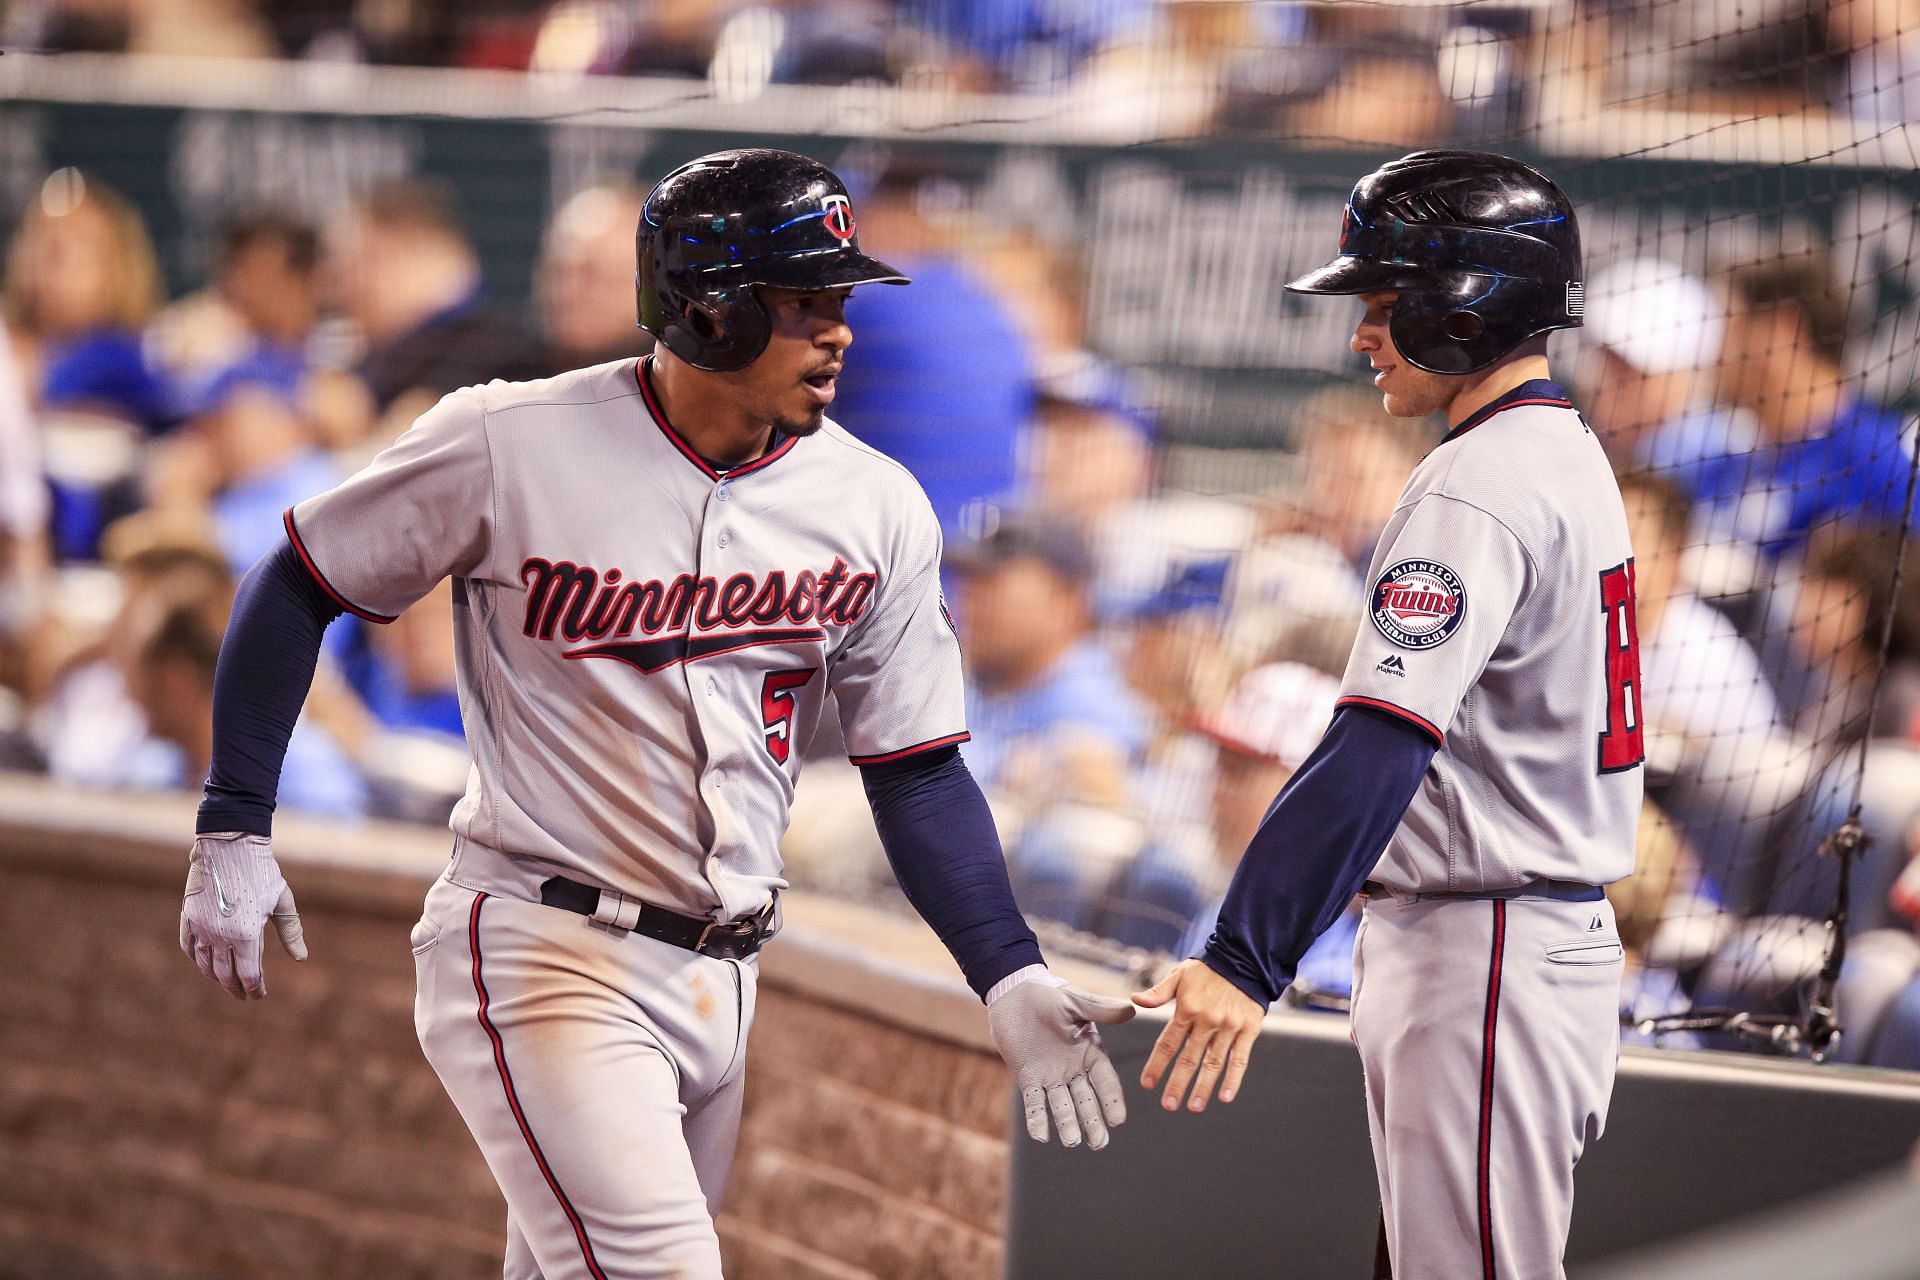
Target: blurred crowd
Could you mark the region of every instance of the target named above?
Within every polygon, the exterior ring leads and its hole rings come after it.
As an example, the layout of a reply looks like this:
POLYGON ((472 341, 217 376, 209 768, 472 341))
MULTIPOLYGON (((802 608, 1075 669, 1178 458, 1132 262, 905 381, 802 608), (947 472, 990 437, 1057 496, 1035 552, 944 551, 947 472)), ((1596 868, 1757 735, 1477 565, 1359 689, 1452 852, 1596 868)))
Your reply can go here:
MULTIPOLYGON (((857 338, 832 416, 920 476, 948 533, 947 583, 968 660, 971 767, 994 801, 1016 886, 1028 911, 1139 965, 1198 946, 1249 836, 1326 725, 1367 595, 1366 562, 1412 468, 1439 440, 1434 424, 1390 420, 1366 386, 1332 383, 1275 405, 1266 461, 1215 492, 1186 484, 1135 373, 1091 354, 1076 264, 941 197, 943 180, 901 157, 861 193, 862 246, 905 268, 915 286, 857 294, 847 312, 857 338)), ((1914 462, 1912 424, 1857 394, 1842 371, 1859 334, 1831 251, 1813 246, 1696 272, 1655 256, 1594 262, 1584 329, 1556 345, 1556 369, 1618 466, 1636 548, 1649 788, 1638 875, 1615 892, 1633 973, 1624 1014, 1662 1044, 1743 1044, 1706 1024, 1714 1008, 1791 1012, 1803 1006, 1822 959, 1840 864, 1816 849, 1859 801, 1870 844, 1851 870, 1841 1014, 1852 1060, 1920 1069, 1920 656, 1920 586, 1898 572, 1914 462)), ((373 185, 318 226, 269 209, 227 223, 203 288, 167 299, 142 216, 100 180, 67 168, 48 177, 18 222, 5 261, 0 377, 0 762, 82 786, 195 790, 206 772, 215 660, 237 577, 279 541, 285 509, 353 472, 449 389, 641 355, 630 274, 641 187, 594 186, 565 201, 547 222, 526 306, 490 297, 460 214, 445 189, 418 179, 373 185)), ((443 587, 386 628, 339 619, 286 761, 283 810, 442 822, 468 773, 453 667, 451 593, 443 587)), ((798 799, 787 850, 795 882, 829 891, 881 895, 890 883, 855 772, 823 730, 798 799)), ((1295 998, 1338 1008, 1350 986, 1352 911, 1306 957, 1295 998)))
POLYGON ((1595 107, 1702 110, 1729 118, 1827 112, 1891 124, 1920 117, 1920 7, 1915 0, 1579 0, 1574 4, 1386 5, 1283 0, 480 0, 10 0, 0 34, 8 50, 115 52, 517 70, 554 74, 703 79, 730 101, 750 97, 770 84, 899 85, 1046 98, 1051 113, 1122 133, 1251 133, 1385 143, 1503 135, 1519 121, 1585 118, 1595 107))
MULTIPOLYGON (((0 343, 0 615, 10 761, 76 784, 132 787, 195 787, 206 771, 214 663, 237 577, 281 540, 286 508, 351 474, 448 390, 497 377, 525 378, 637 352, 629 262, 641 192, 618 187, 585 191, 557 213, 540 250, 538 320, 490 304, 473 249, 446 192, 427 182, 398 182, 372 188, 323 228, 271 211, 237 218, 222 230, 211 279, 203 289, 172 301, 162 298, 154 250, 138 211, 111 189, 71 169, 50 176, 19 223, 5 263, 5 343, 0 343)), ((441 819, 466 780, 466 758, 453 668, 451 592, 444 587, 387 629, 344 618, 328 632, 328 656, 289 752, 281 798, 287 808, 330 815, 441 819)))

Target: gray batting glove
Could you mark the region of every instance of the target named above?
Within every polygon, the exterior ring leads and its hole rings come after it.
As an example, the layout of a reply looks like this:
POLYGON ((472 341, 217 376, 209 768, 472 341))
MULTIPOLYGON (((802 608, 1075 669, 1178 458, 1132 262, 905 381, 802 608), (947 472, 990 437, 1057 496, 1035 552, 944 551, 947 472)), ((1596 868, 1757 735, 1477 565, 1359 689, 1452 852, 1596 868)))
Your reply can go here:
POLYGON ((197 835, 192 849, 179 928, 180 946, 204 974, 240 1000, 265 996, 262 957, 264 930, 269 921, 294 961, 306 961, 308 954, 292 893, 282 876, 267 837, 234 832, 197 835))
POLYGON ((1092 1150, 1106 1147, 1110 1128, 1125 1123, 1126 1111, 1121 1082, 1102 1045, 1096 1024, 1119 1024, 1131 1018, 1135 1011, 1130 1002, 1099 997, 1046 974, 994 992, 988 1003, 989 1024, 996 1046, 1012 1073, 1021 1094, 1029 1136, 1040 1142, 1048 1141, 1049 1115, 1064 1147, 1078 1147, 1083 1137, 1092 1150))

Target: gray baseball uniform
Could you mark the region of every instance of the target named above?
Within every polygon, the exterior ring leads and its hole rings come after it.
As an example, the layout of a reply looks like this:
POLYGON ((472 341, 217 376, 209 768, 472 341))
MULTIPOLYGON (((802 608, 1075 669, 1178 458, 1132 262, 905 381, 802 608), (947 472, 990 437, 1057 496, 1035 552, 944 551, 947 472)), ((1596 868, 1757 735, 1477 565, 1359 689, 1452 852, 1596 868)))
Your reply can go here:
POLYGON ((1398 1277, 1557 1277, 1571 1212, 1574 1163, 1604 1124, 1617 1054, 1622 949, 1600 886, 1631 874, 1642 791, 1639 681, 1631 550, 1620 494, 1599 443, 1552 383, 1529 382, 1466 421, 1417 467, 1377 548, 1370 571, 1370 621, 1362 626, 1346 671, 1341 700, 1398 715, 1443 742, 1376 871, 1356 950, 1352 1031, 1362 1055, 1386 1227, 1398 1277))
POLYGON ((495 383, 450 394, 362 473, 288 514, 296 550, 342 606, 375 620, 395 615, 445 576, 454 578, 459 689, 475 767, 452 820, 454 855, 415 932, 420 1040, 502 1185, 510 1210, 508 1280, 719 1275, 712 1219, 733 1150, 757 962, 714 958, 628 932, 642 901, 721 921, 760 912, 784 883, 778 851, 801 755, 830 689, 855 763, 876 763, 965 739, 958 643, 939 596, 940 531, 928 501, 906 471, 829 423, 723 475, 699 457, 663 417, 641 364, 627 360, 523 384, 495 383), (539 906, 542 883, 558 875, 602 890, 593 919, 539 906))

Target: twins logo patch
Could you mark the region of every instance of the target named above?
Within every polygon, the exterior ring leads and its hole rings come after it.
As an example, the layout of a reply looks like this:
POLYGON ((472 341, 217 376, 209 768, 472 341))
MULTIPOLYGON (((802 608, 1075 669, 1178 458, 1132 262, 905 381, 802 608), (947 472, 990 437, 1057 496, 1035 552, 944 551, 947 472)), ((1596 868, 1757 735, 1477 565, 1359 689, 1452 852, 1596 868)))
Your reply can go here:
POLYGON ((1464 618, 1466 599, 1460 576, 1442 562, 1425 559, 1409 559, 1397 563, 1386 569, 1373 588, 1370 613, 1376 629, 1394 645, 1415 650, 1427 650, 1442 644, 1456 631, 1464 618))

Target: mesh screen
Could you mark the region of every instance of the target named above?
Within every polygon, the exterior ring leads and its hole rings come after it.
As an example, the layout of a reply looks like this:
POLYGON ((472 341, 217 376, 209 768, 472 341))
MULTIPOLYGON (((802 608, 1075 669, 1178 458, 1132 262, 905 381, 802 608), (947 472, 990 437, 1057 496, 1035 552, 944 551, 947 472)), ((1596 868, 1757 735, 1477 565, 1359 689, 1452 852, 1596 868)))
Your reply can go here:
MULTIPOLYGON (((412 7, 409 28, 353 31, 309 6, 267 6, 278 41, 306 62, 196 65, 14 55, 61 34, 22 15, 0 74, 0 187, 21 207, 71 202, 76 172, 126 192, 152 229, 174 295, 204 283, 232 215, 268 207, 327 225, 354 194, 401 172, 435 176, 451 191, 497 302, 552 337, 569 305, 553 230, 590 188, 649 184, 674 164, 722 145, 783 144, 832 162, 854 189, 864 249, 912 270, 916 286, 853 299, 856 340, 833 416, 917 471, 956 545, 1037 513, 1082 540, 1094 566, 950 580, 976 693, 969 761, 995 801, 1017 889, 1055 946, 1146 969, 1199 941, 1254 823, 1323 727, 1366 593, 1366 557, 1438 424, 1388 418, 1348 343, 1358 306, 1285 294, 1280 285, 1331 254, 1352 181, 1389 157, 1430 145, 1494 149, 1538 164, 1576 200, 1586 252, 1583 326, 1552 339, 1552 366, 1616 463, 1636 540, 1649 795, 1635 878, 1613 889, 1633 963, 1627 1020, 1668 1044, 1800 1047, 1838 991, 1846 1057, 1920 1068, 1920 1030, 1900 1010, 1920 962, 1920 881, 1902 881, 1920 790, 1920 613, 1900 567, 1911 502, 1920 282, 1911 119, 1920 113, 1920 5, 1901 0, 1627 0, 1536 3, 1215 3, 1204 0, 915 0, 864 4, 412 7), (343 66, 327 59, 354 41, 377 61, 464 63, 468 73, 343 66), (1851 859, 1819 852, 1851 816, 1870 841, 1851 859)), ((788 850, 796 884, 881 899, 893 893, 858 787, 824 733, 802 786, 788 850)), ((1297 998, 1336 1006, 1345 992, 1350 916, 1308 957, 1297 998)), ((332 371, 352 369, 352 335, 331 325, 311 358, 332 371)), ((619 302, 631 263, 604 257, 601 294, 619 302)))
MULTIPOLYGON (((1902 98, 1915 14, 1898 5, 1648 3, 1601 5, 1173 4, 1150 14, 1113 6, 1110 43, 1032 64, 1009 55, 1000 87, 1053 96, 1044 122, 1133 145, 1100 157, 1076 192, 1052 153, 1011 152, 974 185, 934 172, 916 182, 917 211, 987 269, 1003 306, 1039 337, 1041 405, 1019 466, 1023 500, 1081 525, 1101 564, 1089 597, 1095 633, 1143 708, 1144 747, 1101 713, 981 753, 1006 810, 1010 863, 1032 910, 1092 937, 1180 953, 1192 945, 1266 799, 1313 738, 1285 743, 1285 719, 1325 717, 1323 678, 1338 676, 1366 588, 1358 575, 1409 471, 1436 434, 1383 413, 1346 344, 1358 309, 1284 295, 1281 283, 1330 255, 1350 181, 1389 154, 1431 145, 1497 149, 1538 163, 1578 201, 1587 260, 1584 328, 1554 338, 1552 364, 1616 462, 1636 542, 1649 759, 1639 875, 1613 890, 1637 968, 1628 1017, 1670 1044, 1793 1042, 1828 999, 1833 929, 1874 936, 1852 967, 1863 1034, 1871 1030, 1877 989, 1911 968, 1897 878, 1920 799, 1908 633, 1913 594, 1898 581, 1912 468, 1911 171, 1902 98), (1871 839, 1854 867, 1841 926, 1841 860, 1819 850, 1851 813, 1871 839), (1261 701, 1259 675, 1292 663, 1291 701, 1261 701)), ((1019 662, 1046 647, 1014 605, 990 598, 970 640, 987 707, 1026 709, 1019 662)), ((1345 978, 1339 935, 1312 955, 1296 993, 1338 1001, 1345 978)), ((909 169, 925 146, 883 146, 909 169)))

